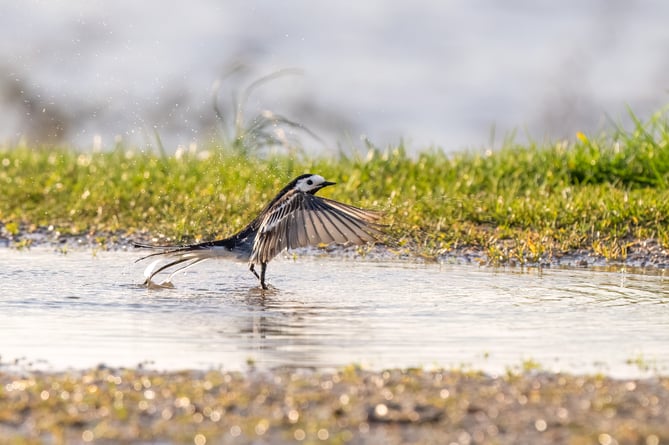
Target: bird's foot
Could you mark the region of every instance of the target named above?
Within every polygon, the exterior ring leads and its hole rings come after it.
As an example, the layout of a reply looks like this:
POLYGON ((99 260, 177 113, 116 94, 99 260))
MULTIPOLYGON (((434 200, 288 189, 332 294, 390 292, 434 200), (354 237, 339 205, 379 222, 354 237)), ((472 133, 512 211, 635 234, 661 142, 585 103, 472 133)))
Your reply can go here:
POLYGON ((147 288, 148 289, 171 289, 175 287, 172 283, 171 281, 167 280, 164 281, 159 283, 147 278, 143 284, 142 285, 142 286, 147 288))

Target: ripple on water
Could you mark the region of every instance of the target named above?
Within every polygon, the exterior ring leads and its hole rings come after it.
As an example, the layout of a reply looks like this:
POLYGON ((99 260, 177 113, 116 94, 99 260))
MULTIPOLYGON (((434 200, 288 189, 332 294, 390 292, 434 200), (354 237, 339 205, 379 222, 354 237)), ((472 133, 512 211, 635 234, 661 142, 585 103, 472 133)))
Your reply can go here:
POLYGON ((150 290, 142 287, 142 265, 134 264, 136 253, 75 251, 64 255, 41 249, 22 251, 2 249, 0 260, 0 355, 5 362, 19 356, 41 361, 54 368, 94 366, 101 363, 113 366, 132 366, 149 361, 161 369, 222 367, 236 370, 247 366, 336 367, 354 362, 378 368, 430 365, 447 366, 469 365, 496 373, 530 358, 549 369, 576 372, 606 371, 619 376, 636 375, 642 371, 626 362, 641 357, 664 373, 669 365, 669 288, 662 273, 626 269, 495 269, 472 266, 360 260, 312 256, 292 260, 282 259, 272 262, 267 272, 274 289, 263 294, 244 265, 231 262, 210 262, 174 278, 174 288, 150 290))

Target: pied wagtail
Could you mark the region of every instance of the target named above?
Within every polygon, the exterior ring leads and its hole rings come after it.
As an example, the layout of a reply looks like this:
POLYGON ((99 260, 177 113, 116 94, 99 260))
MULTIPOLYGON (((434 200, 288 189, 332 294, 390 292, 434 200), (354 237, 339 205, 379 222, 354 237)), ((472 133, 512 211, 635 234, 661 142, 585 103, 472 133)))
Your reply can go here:
POLYGON ((283 188, 261 212, 258 216, 239 232, 225 239, 180 246, 157 246, 135 243, 135 247, 150 248, 162 248, 161 252, 153 253, 136 260, 141 261, 151 257, 160 257, 146 267, 144 274, 146 278, 145 285, 151 285, 156 274, 178 265, 161 285, 170 284, 172 277, 177 273, 205 260, 215 258, 230 258, 249 262, 250 270, 258 278, 263 289, 268 289, 265 278, 267 263, 284 250, 330 243, 358 245, 374 241, 381 236, 380 213, 362 209, 325 198, 315 196, 316 192, 335 183, 327 181, 320 175, 304 174, 296 178, 283 188), (260 264, 260 276, 255 269, 256 264, 260 264))

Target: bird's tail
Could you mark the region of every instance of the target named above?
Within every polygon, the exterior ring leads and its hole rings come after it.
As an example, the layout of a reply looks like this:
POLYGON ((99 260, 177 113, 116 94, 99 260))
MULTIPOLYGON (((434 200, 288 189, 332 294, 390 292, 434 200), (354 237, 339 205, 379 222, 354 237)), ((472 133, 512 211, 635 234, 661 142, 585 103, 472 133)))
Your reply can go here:
POLYGON ((156 249, 160 249, 160 251, 145 255, 134 262, 139 262, 151 258, 155 259, 144 269, 145 282, 143 284, 147 286, 156 285, 163 287, 167 287, 171 286, 171 280, 174 275, 208 259, 220 257, 228 256, 232 250, 230 240, 224 240, 195 244, 178 246, 170 245, 165 246, 144 244, 135 242, 133 244, 135 248, 156 249), (157 274, 172 269, 166 279, 159 283, 152 281, 157 274))

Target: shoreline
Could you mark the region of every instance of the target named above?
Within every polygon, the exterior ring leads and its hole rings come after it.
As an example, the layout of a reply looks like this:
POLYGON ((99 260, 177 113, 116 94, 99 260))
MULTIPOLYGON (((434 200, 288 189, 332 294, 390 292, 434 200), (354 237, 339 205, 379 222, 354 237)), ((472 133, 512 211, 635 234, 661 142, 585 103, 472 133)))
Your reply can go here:
POLYGON ((531 372, 493 376, 475 372, 411 369, 393 369, 375 372, 349 366, 333 372, 282 369, 244 372, 202 371, 161 372, 142 370, 100 368, 54 373, 37 372, 7 373, 0 370, 0 435, 14 443, 115 443, 121 441, 155 441, 172 444, 241 443, 351 443, 355 444, 450 443, 532 443, 536 444, 577 443, 621 444, 626 443, 659 444, 669 441, 669 377, 618 380, 607 377, 531 372))
MULTIPOLYGON (((461 246, 449 249, 426 249, 408 242, 401 246, 390 246, 383 244, 359 247, 329 246, 299 249, 297 252, 308 254, 312 252, 334 254, 344 257, 363 257, 372 259, 438 262, 451 262, 459 264, 476 264, 482 266, 509 267, 534 267, 539 268, 562 267, 582 268, 593 267, 621 266, 634 268, 662 270, 669 269, 669 248, 664 248, 656 239, 626 239, 624 251, 610 258, 589 248, 579 248, 566 251, 555 250, 549 251, 538 257, 519 257, 514 253, 517 247, 514 240, 498 240, 492 248, 474 245, 461 246), (494 258, 489 254, 494 251, 494 258)), ((24 249, 34 247, 49 247, 62 252, 73 249, 132 250, 134 242, 159 245, 176 243, 173 239, 161 236, 157 237, 145 232, 98 233, 74 235, 64 235, 50 228, 45 227, 30 231, 22 231, 14 236, 0 231, 0 248, 24 249)))

